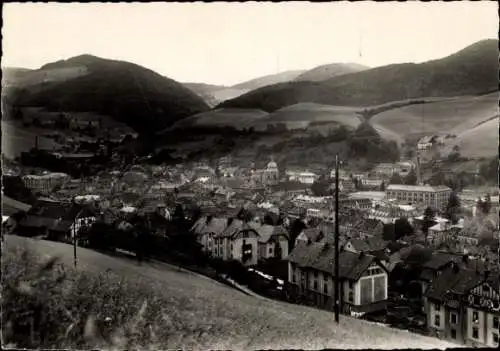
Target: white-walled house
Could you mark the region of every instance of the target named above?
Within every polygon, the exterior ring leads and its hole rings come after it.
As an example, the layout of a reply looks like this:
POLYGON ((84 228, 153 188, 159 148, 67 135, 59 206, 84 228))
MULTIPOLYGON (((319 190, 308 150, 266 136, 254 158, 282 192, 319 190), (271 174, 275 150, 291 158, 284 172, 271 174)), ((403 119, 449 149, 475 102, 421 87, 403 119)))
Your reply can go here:
POLYGON ((225 260, 237 260, 246 265, 256 265, 259 257, 259 234, 247 223, 238 219, 207 216, 199 218, 192 228, 192 232, 198 236, 198 240, 202 245, 205 251, 211 254, 211 256, 225 260))
MULTIPOLYGON (((383 264, 374 256, 362 253, 358 254, 342 250, 339 257, 340 271, 340 308, 343 313, 366 313, 384 309, 387 303, 388 289, 388 274, 383 264)), ((290 292, 314 305, 331 310, 334 310, 334 264, 335 252, 332 243, 303 243, 295 247, 288 258, 289 264, 289 274, 288 281, 290 285, 290 292)))
POLYGON ((452 265, 434 280, 425 295, 425 309, 427 316, 427 327, 435 336, 475 348, 486 347, 498 348, 500 331, 500 310, 499 271, 486 272, 475 269, 464 269, 456 265, 452 265))

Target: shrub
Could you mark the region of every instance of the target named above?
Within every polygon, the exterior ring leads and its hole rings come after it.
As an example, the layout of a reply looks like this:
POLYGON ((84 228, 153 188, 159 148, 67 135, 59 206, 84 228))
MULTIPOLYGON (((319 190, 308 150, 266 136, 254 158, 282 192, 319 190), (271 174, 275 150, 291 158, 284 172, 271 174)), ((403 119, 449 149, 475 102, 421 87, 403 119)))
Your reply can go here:
POLYGON ((8 348, 81 349, 97 348, 110 349, 146 348, 150 349, 159 348, 158 335, 166 332, 159 329, 162 306, 166 304, 154 297, 151 290, 136 282, 129 282, 109 272, 103 272, 98 274, 81 272, 66 268, 54 258, 45 261, 27 249, 17 249, 3 254, 2 261, 4 283, 2 287, 2 320, 4 324, 2 331, 2 341, 8 348))

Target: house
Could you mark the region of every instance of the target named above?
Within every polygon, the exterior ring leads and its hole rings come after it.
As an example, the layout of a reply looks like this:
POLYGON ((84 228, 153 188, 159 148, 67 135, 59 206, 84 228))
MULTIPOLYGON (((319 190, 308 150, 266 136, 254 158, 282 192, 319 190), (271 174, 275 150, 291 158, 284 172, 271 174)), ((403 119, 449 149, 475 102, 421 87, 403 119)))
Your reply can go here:
POLYGON ((63 186, 66 182, 70 180, 70 176, 64 173, 48 173, 41 175, 31 175, 33 174, 23 176, 22 179, 27 188, 28 188, 35 193, 39 193, 46 194, 50 192, 57 186, 63 186))
POLYGON ((90 225, 97 219, 97 214, 92 208, 72 203, 65 203, 40 201, 31 208, 19 222, 16 230, 20 235, 27 236, 46 236, 51 239, 56 240, 71 241, 74 235, 84 226, 90 225))
MULTIPOLYGON (((339 262, 340 304, 340 311, 349 314, 353 312, 364 313, 385 309, 387 302, 388 275, 384 267, 373 255, 359 254, 347 251, 341 251, 338 258, 339 262)), ((326 243, 319 243, 300 244, 294 248, 289 257, 288 279, 290 294, 295 295, 313 305, 330 310, 334 310, 334 273, 335 251, 333 245, 326 243)))
POLYGON ((288 243, 289 241, 289 235, 286 229, 282 226, 276 226, 265 224, 261 224, 255 221, 248 223, 250 227, 254 229, 259 234, 258 243, 259 250, 258 253, 258 259, 263 260, 272 258, 283 259, 287 257, 289 253, 288 243))
POLYGON ((424 263, 418 279, 421 285, 422 293, 424 295, 429 286, 442 272, 444 270, 451 265, 452 262, 456 261, 458 255, 456 254, 445 252, 433 252, 431 257, 428 261, 424 263))
POLYGON ((224 260, 237 260, 246 265, 256 265, 258 261, 259 245, 259 234, 246 222, 239 219, 207 216, 202 216, 196 221, 191 230, 194 234, 198 236, 198 240, 206 252, 217 258, 224 260))
POLYGON ((464 344, 473 348, 486 347, 499 348, 500 303, 500 274, 499 270, 491 271, 484 271, 462 268, 456 264, 452 264, 433 282, 426 294, 427 327, 434 335, 457 343, 464 344))
POLYGON ((367 237, 365 238, 357 238, 349 240, 344 246, 344 250, 349 251, 355 253, 361 253, 370 254, 375 256, 379 258, 384 263, 389 260, 389 251, 387 248, 388 243, 379 237, 367 237))
POLYGON ((433 144, 432 140, 436 137, 432 135, 430 136, 425 136, 418 141, 417 146, 418 150, 428 150, 432 148, 433 144))

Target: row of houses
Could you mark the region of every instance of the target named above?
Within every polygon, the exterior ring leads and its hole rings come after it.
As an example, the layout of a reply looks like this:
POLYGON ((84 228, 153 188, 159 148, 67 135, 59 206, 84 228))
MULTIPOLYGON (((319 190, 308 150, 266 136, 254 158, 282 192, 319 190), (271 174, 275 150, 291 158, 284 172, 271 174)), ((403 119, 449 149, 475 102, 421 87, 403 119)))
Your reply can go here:
POLYGON ((214 257, 224 260, 237 260, 248 266, 255 265, 262 260, 273 258, 281 260, 288 256, 288 250, 289 236, 288 232, 284 227, 265 224, 255 220, 251 221, 245 221, 235 218, 214 217, 210 215, 200 217, 195 223, 191 230, 197 237, 205 252, 209 253, 214 257))

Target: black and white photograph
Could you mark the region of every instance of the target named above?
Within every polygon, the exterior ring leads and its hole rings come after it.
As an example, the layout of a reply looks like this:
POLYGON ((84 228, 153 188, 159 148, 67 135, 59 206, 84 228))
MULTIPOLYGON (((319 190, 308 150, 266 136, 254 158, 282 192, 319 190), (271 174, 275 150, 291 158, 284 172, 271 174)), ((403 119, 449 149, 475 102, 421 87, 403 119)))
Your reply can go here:
POLYGON ((2 177, 1 333, 2 349, 127 350, 266 350, 499 348, 500 324, 499 133, 499 22, 497 1, 440 1, 224 2, 8 3, 2 5, 1 157, 2 177))

